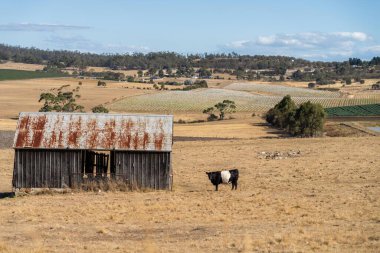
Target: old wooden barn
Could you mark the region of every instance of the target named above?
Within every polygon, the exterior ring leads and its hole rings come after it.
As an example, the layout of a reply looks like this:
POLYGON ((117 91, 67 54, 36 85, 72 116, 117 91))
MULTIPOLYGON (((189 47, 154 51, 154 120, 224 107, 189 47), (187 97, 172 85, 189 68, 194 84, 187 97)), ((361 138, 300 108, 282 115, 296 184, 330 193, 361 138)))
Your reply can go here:
POLYGON ((14 189, 25 188, 49 188, 78 187, 86 180, 94 179, 121 180, 132 186, 136 186, 140 188, 171 189, 172 185, 172 178, 171 155, 173 139, 172 135, 173 119, 172 115, 141 115, 107 114, 65 113, 20 113, 14 141, 15 156, 13 178, 13 185, 14 189))

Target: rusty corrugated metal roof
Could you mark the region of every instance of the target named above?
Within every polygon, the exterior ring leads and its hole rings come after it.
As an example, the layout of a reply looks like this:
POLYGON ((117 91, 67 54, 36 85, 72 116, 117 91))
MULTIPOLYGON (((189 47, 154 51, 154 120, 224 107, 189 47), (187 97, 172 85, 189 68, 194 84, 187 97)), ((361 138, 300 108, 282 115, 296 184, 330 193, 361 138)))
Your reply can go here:
POLYGON ((173 119, 173 115, 138 115, 116 114, 56 113, 29 113, 23 112, 20 113, 14 141, 14 148, 62 149, 122 150, 153 151, 172 151, 172 139, 173 119))

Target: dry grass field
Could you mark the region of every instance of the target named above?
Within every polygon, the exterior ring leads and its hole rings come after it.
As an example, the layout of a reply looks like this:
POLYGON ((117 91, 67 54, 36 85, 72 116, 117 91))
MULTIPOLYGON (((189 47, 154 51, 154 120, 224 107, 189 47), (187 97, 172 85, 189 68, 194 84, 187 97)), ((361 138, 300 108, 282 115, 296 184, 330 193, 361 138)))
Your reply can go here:
POLYGON ((45 66, 46 65, 34 64, 18 63, 10 61, 6 61, 8 62, 0 63, 0 69, 7 69, 22 70, 29 71, 42 70, 45 66))
POLYGON ((102 104, 109 103, 118 99, 144 94, 148 94, 155 91, 146 89, 153 86, 149 84, 140 84, 126 83, 106 81, 107 85, 106 87, 97 87, 97 80, 86 79, 60 78, 48 79, 36 79, 9 81, 0 81, 0 118, 4 118, 17 117, 20 111, 37 111, 42 105, 42 103, 38 103, 39 97, 42 92, 47 92, 53 88, 58 88, 64 85, 70 85, 70 89, 74 89, 78 86, 78 82, 81 81, 82 83, 79 93, 82 97, 76 101, 84 106, 86 111, 91 111, 91 108, 97 105, 102 104))
MULTIPOLYGON (((311 139, 277 138, 278 134, 263 126, 261 120, 256 117, 208 124, 176 124, 174 130, 175 136, 224 137, 240 139, 180 141, 174 143, 173 150, 174 185, 173 191, 97 192, 77 192, 62 194, 57 193, 0 199, 0 252, 209 252, 380 252, 380 161, 378 153, 380 146, 380 137, 315 138, 311 139), (221 186, 217 193, 203 172, 213 170, 233 168, 238 168, 241 174, 238 191, 231 191, 229 186, 221 186), (279 151, 285 153, 291 150, 301 151, 298 156, 281 159, 264 159, 258 153, 279 151)), ((0 154, 0 192, 10 191, 12 173, 13 153, 12 149, 1 149, 0 154)), ((9 126, 6 120, 2 125, 9 126)))
POLYGON ((90 67, 86 67, 86 71, 93 72, 109 72, 122 73, 127 76, 137 76, 137 70, 113 70, 109 68, 103 67, 98 67, 88 66, 90 67))
MULTIPOLYGON (((19 196, 12 198, 5 197, 4 193, 12 191, 11 186, 14 152, 8 145, 0 145, 0 252, 207 252, 380 252, 380 136, 374 136, 339 122, 327 122, 325 138, 289 138, 283 133, 267 126, 260 116, 251 117, 251 111, 235 113, 232 120, 174 125, 173 167, 174 175, 173 191, 159 191, 139 190, 131 192, 105 191, 89 192, 77 191, 62 193, 47 191, 43 194, 19 196), (217 193, 204 172, 238 167, 240 174, 238 191, 231 191, 229 186, 220 186, 217 193), (262 152, 282 152, 279 159, 266 159, 262 152)), ((153 85, 107 81, 107 87, 97 87, 96 80, 84 79, 57 78, 0 82, 0 134, 15 130, 16 121, 10 118, 16 117, 20 111, 37 111, 41 106, 38 102, 39 93, 68 84, 74 89, 80 80, 82 84, 78 103, 84 105, 87 111, 92 107, 99 104, 111 105, 118 100, 152 94, 161 95, 162 91, 148 90, 153 85)), ((205 119, 206 115, 198 111, 179 110, 175 112, 175 121, 182 120, 189 121, 205 119)), ((235 81, 226 79, 210 81, 210 86, 222 88, 235 81)), ((379 121, 360 122, 361 127, 380 125, 379 121)), ((131 108, 125 107, 122 112, 128 112, 131 108)), ((0 143, 5 142, 5 138, 0 138, 0 143)), ((157 112, 152 109, 148 113, 157 112)))

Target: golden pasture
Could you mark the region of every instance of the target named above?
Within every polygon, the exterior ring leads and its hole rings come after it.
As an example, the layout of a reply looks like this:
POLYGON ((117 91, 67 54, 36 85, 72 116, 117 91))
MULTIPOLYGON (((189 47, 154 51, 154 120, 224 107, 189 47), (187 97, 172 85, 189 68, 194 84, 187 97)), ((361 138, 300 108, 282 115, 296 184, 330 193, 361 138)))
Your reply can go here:
MULTIPOLYGON (((91 192, 75 191, 62 194, 49 191, 41 195, 29 195, 12 198, 0 198, 0 252, 380 252, 380 155, 380 137, 356 132, 352 130, 345 132, 346 137, 289 138, 281 132, 267 126, 262 118, 245 113, 236 113, 234 119, 222 121, 174 125, 175 142, 173 148, 173 160, 174 182, 173 191, 155 191, 139 190, 131 192, 91 192), (220 186, 217 193, 204 172, 222 169, 239 168, 240 174, 238 190, 232 192, 229 186, 220 186), (284 153, 296 151, 300 155, 279 159, 265 159, 261 153, 278 151, 284 153)), ((96 105, 111 102, 116 99, 161 91, 142 89, 152 87, 116 82, 107 82, 106 88, 96 87, 97 80, 56 78, 0 82, 0 131, 14 131, 17 121, 10 119, 17 116, 19 111, 35 111, 42 106, 37 101, 41 92, 69 84, 73 89, 82 81, 79 103, 85 106, 87 110, 96 105)), ((11 191, 14 151, 8 147, 0 150, 0 194, 11 191)), ((203 113, 179 112, 175 115, 176 122, 180 119, 187 121, 205 119, 203 113)), ((338 137, 336 125, 341 126, 337 123, 328 123, 327 131, 338 137)))

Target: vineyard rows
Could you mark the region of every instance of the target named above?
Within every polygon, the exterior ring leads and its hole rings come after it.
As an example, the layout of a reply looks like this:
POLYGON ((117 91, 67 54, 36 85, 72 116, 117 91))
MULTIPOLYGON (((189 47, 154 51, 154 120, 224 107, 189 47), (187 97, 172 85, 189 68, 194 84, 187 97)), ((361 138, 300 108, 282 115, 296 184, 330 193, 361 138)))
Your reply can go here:
MULTIPOLYGON (((109 108, 114 111, 140 111, 144 112, 153 111, 159 111, 168 113, 178 111, 190 111, 199 112, 206 108, 211 106, 225 99, 234 100, 237 106, 236 110, 243 112, 255 112, 266 111, 272 107, 282 99, 282 96, 265 96, 252 94, 247 92, 222 89, 198 89, 189 91, 169 91, 152 94, 141 95, 127 98, 117 101, 110 105, 109 108)), ((380 96, 367 96, 369 97, 353 98, 342 98, 320 97, 291 97, 298 104, 309 101, 316 103, 320 103, 324 108, 354 105, 359 105, 380 103, 380 96)))
POLYGON ((337 92, 326 91, 322 90, 318 90, 303 88, 291 87, 278 85, 266 84, 242 83, 234 83, 225 87, 225 89, 241 91, 245 91, 263 93, 270 95, 280 96, 284 96, 289 94, 295 97, 329 97, 333 98, 342 96, 337 92))
POLYGON ((326 111, 327 112, 329 116, 380 116, 380 104, 368 104, 370 105, 365 105, 347 106, 339 107, 327 108, 326 111))

